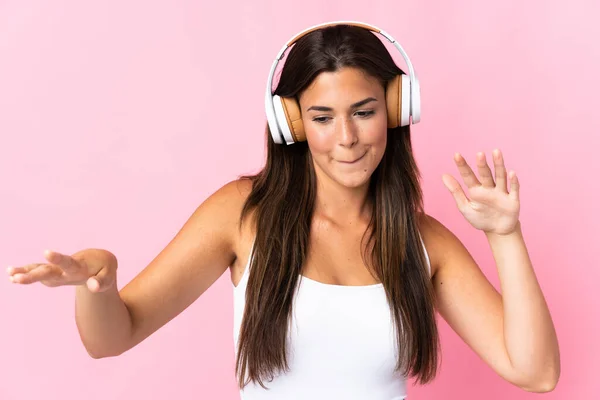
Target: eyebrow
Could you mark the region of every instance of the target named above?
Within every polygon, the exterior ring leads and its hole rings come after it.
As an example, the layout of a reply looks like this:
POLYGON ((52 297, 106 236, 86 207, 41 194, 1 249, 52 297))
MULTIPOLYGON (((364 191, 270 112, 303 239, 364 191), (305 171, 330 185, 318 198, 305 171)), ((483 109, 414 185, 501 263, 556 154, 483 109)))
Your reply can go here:
MULTIPOLYGON (((351 105, 351 109, 357 108, 366 104, 373 101, 377 101, 378 100, 372 97, 370 97, 355 103, 351 105)), ((321 111, 325 111, 325 112, 334 110, 330 107, 322 106, 312 106, 306 110, 307 112, 311 110, 321 111)))

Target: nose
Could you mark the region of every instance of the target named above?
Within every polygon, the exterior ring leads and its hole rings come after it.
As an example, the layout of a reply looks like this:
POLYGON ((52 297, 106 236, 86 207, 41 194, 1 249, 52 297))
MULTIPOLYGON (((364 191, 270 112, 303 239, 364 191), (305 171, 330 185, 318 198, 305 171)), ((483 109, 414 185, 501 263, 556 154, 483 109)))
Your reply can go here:
POLYGON ((338 129, 338 138, 339 144, 345 147, 352 147, 358 140, 358 129, 356 125, 351 118, 341 118, 339 124, 338 129))

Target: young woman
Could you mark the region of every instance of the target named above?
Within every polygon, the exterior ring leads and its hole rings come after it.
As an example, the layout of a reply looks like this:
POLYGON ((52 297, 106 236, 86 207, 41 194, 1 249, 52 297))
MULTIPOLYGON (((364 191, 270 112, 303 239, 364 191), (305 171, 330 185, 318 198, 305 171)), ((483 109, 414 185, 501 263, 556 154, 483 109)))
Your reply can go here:
POLYGON ((482 152, 477 157, 478 178, 459 154, 453 156, 469 194, 450 174, 442 178, 460 212, 473 227, 485 233, 497 265, 503 296, 494 289, 458 238, 434 218, 424 212, 419 171, 412 152, 409 115, 414 123, 419 121, 419 88, 411 63, 396 42, 408 64, 411 76, 402 73, 374 31, 394 42, 389 35, 367 24, 335 22, 307 29, 281 49, 295 44, 290 51, 275 92, 271 94, 271 78, 283 51, 277 56, 267 86, 267 162, 262 172, 228 183, 205 199, 165 249, 142 272, 119 291, 117 287, 117 258, 103 249, 86 249, 71 255, 46 251, 47 262, 8 269, 11 281, 21 284, 40 282, 47 286, 76 285, 76 320, 83 344, 93 358, 116 356, 128 351, 183 311, 230 268, 235 300, 236 371, 243 399, 406 399, 406 379, 415 376, 420 383, 430 382, 437 374, 439 342, 434 312, 438 312, 479 357, 505 380, 527 391, 544 392, 554 389, 560 373, 559 352, 553 323, 527 253, 519 220, 519 183, 513 171, 507 174, 500 151, 493 152, 493 174, 482 152))

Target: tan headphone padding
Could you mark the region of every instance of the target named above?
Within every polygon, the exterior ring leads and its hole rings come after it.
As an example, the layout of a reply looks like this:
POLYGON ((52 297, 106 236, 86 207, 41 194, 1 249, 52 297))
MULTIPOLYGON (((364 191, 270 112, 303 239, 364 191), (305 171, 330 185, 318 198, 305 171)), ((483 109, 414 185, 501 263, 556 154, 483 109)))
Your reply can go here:
POLYGON ((388 118, 388 128, 394 128, 399 126, 401 121, 401 107, 402 82, 401 75, 397 75, 395 78, 388 82, 386 90, 387 120, 388 118))
POLYGON ((295 98, 288 98, 282 97, 282 104, 288 125, 295 142, 305 141, 306 137, 304 128, 301 116, 300 108, 295 98))

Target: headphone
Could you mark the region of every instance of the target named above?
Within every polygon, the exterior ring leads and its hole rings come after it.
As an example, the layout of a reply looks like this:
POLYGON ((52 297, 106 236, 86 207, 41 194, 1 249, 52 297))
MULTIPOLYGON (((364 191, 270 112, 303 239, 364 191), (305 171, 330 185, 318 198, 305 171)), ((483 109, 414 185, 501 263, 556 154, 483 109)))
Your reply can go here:
POLYGON ((350 21, 334 21, 309 27, 292 37, 280 50, 272 66, 268 76, 265 98, 265 108, 268 126, 275 144, 281 144, 285 141, 287 145, 307 140, 306 138, 299 105, 295 98, 280 97, 271 93, 274 73, 279 62, 283 57, 285 51, 300 38, 313 31, 320 28, 337 25, 348 25, 361 27, 380 34, 396 47, 403 57, 408 67, 409 75, 399 74, 388 83, 386 90, 386 100, 388 120, 388 128, 393 128, 418 123, 420 119, 420 86, 410 59, 402 47, 386 32, 374 26, 362 22, 350 21))

